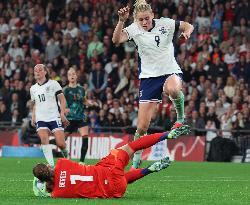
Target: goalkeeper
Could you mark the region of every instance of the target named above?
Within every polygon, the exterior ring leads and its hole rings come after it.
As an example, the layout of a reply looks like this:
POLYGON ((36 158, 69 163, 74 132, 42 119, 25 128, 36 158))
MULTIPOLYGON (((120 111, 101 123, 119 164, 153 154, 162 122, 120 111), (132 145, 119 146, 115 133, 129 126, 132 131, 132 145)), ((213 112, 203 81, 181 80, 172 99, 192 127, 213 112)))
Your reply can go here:
POLYGON ((59 159, 56 164, 54 170, 48 165, 41 163, 37 164, 33 169, 33 173, 36 178, 33 183, 33 189, 36 196, 40 196, 58 198, 119 198, 123 196, 126 190, 127 184, 131 183, 151 173, 156 172, 168 167, 170 165, 170 161, 169 157, 166 157, 160 161, 154 163, 147 168, 137 169, 132 170, 125 173, 124 170, 128 163, 131 156, 138 150, 145 149, 165 139, 174 139, 181 135, 189 133, 189 127, 185 125, 181 127, 171 131, 172 132, 157 133, 142 137, 119 148, 112 150, 108 156, 102 159, 95 165, 88 166, 79 164, 76 162, 66 159, 59 159))

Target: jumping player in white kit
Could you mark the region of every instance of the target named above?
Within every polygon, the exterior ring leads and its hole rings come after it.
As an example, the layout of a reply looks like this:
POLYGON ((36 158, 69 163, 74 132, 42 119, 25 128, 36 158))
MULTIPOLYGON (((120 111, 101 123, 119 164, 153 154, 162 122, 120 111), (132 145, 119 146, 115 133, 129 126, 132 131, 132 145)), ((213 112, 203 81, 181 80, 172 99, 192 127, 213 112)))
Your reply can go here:
POLYGON ((64 157, 67 157, 65 138, 63 124, 66 126, 70 123, 65 117, 66 101, 62 91, 62 88, 58 82, 54 80, 50 80, 48 76, 48 72, 46 66, 42 64, 37 64, 34 68, 34 76, 37 83, 30 88, 31 99, 33 103, 32 122, 31 121, 32 126, 36 126, 37 133, 41 140, 41 147, 43 151, 45 157, 49 164, 54 168, 54 162, 53 158, 52 149, 49 143, 49 137, 52 132, 55 137, 57 146, 60 148, 64 157))
MULTIPOLYGON (((193 26, 187 22, 179 21, 168 18, 155 19, 150 5, 144 0, 136 0, 133 13, 134 21, 132 24, 125 28, 124 29, 124 24, 128 18, 130 9, 128 6, 120 9, 118 12, 119 20, 114 31, 112 41, 116 44, 124 43, 129 40, 135 43, 139 56, 138 61, 140 84, 138 121, 137 128, 134 139, 146 134, 148 128, 153 114, 155 111, 157 104, 162 101, 162 94, 163 92, 169 96, 177 112, 177 119, 172 129, 180 128, 183 124, 185 119, 184 108, 184 96, 182 92, 182 72, 174 57, 173 37, 180 29, 182 38, 188 39, 193 31, 193 26)), ((142 151, 138 151, 134 155, 132 168, 138 168, 140 164, 142 151)))

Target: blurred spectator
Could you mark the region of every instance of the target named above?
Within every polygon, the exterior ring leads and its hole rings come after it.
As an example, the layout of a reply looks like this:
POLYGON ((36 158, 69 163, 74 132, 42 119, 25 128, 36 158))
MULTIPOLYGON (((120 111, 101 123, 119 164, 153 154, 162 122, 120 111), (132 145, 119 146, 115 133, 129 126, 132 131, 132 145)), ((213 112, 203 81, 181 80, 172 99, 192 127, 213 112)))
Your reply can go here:
POLYGON ((9 102, 11 93, 12 89, 11 91, 10 83, 9 79, 5 79, 2 86, 0 91, 0 95, 3 99, 4 102, 9 102))
POLYGON ((232 98, 235 94, 236 87, 235 83, 235 79, 231 76, 230 76, 227 78, 227 82, 224 88, 224 91, 225 93, 228 98, 232 98))
POLYGON ((106 89, 107 83, 107 74, 102 67, 102 64, 99 62, 97 62, 94 67, 94 70, 90 73, 89 80, 89 89, 93 91, 96 95, 102 98, 104 93, 103 94, 105 87, 106 89))
POLYGON ((103 53, 103 44, 99 39, 99 38, 96 34, 93 36, 93 40, 88 44, 87 57, 89 58, 93 57, 93 53, 95 49, 97 53, 97 55, 99 55, 103 53))
POLYGON ((205 126, 205 129, 209 130, 206 132, 206 140, 209 141, 210 141, 217 136, 217 133, 213 130, 216 130, 216 127, 214 122, 209 120, 208 120, 205 126))
POLYGON ((214 29, 221 29, 221 22, 223 14, 223 12, 220 8, 219 4, 215 4, 214 7, 214 9, 211 13, 211 28, 214 29))
MULTIPOLYGON (((67 83, 66 72, 70 66, 75 66, 79 77, 79 82, 85 88, 88 98, 96 105, 85 110, 90 116, 93 131, 100 131, 99 127, 105 124, 109 126, 125 126, 137 124, 138 96, 138 56, 133 42, 129 41, 117 47, 111 42, 113 30, 117 20, 117 11, 124 2, 116 1, 106 1, 102 3, 98 1, 77 1, 7 1, 1 3, 0 28, 0 118, 14 124, 21 118, 26 119, 29 115, 29 109, 25 105, 30 97, 29 88, 34 83, 33 68, 35 64, 43 62, 47 63, 50 71, 50 77, 59 81, 63 87, 67 83)), ((229 129, 229 131, 223 131, 223 136, 231 137, 231 129, 250 129, 249 115, 250 101, 250 55, 249 2, 244 0, 237 1, 152 1, 152 7, 156 17, 168 17, 178 20, 185 20, 196 26, 190 40, 186 42, 178 42, 175 51, 178 60, 182 68, 184 83, 183 91, 186 97, 185 110, 187 121, 196 128, 214 128, 229 129)), ((151 125, 156 125, 170 129, 176 115, 172 110, 172 104, 164 96, 162 101, 151 125)), ((206 134, 204 133, 196 132, 192 134, 206 134)), ((213 132, 205 133, 212 136, 213 132)))
POLYGON ((227 109, 224 107, 223 108, 222 101, 218 99, 215 103, 215 112, 219 120, 221 116, 225 113, 227 109))
POLYGON ((3 102, 0 106, 0 122, 7 122, 11 121, 11 114, 7 109, 5 104, 3 102))
POLYGON ((205 127, 205 120, 199 116, 199 115, 198 111, 195 110, 193 111, 192 112, 191 118, 187 119, 187 124, 191 126, 191 128, 194 129, 193 132, 192 134, 198 136, 200 135, 204 135, 204 131, 200 131, 199 129, 204 129, 205 127), (194 128, 198 129, 199 130, 195 130, 194 128))
POLYGON ((45 57, 46 61, 50 62, 50 63, 61 54, 61 50, 58 44, 56 44, 56 41, 55 43, 53 36, 47 43, 45 50, 45 57))
POLYGON ((169 113, 166 117, 167 118, 163 118, 163 124, 164 130, 171 130, 172 127, 176 120, 176 113, 174 109, 171 109, 169 113))
POLYGON ((134 104, 130 104, 130 102, 127 107, 128 117, 131 122, 132 120, 132 125, 135 126, 136 126, 137 122, 137 113, 133 105, 134 104))
POLYGON ((24 61, 24 52, 22 48, 21 49, 19 41, 20 40, 16 39, 13 44, 8 50, 8 54, 11 56, 14 61, 16 60, 17 56, 20 56, 22 61, 23 59, 24 61))
POLYGON ((30 28, 28 32, 28 44, 31 49, 38 49, 41 53, 43 50, 43 46, 41 40, 41 38, 37 35, 34 33, 33 29, 30 28))
POLYGON ((109 112, 112 112, 110 113, 115 114, 116 112, 123 113, 124 112, 123 107, 121 107, 118 99, 114 99, 113 102, 112 108, 110 108, 109 112))
POLYGON ((10 110, 10 111, 12 114, 15 109, 20 110, 22 109, 21 99, 19 102, 18 94, 16 93, 12 93, 11 97, 10 110))
POLYGON ((113 113, 109 112, 107 115, 107 120, 104 124, 104 127, 109 127, 110 128, 118 126, 117 125, 115 119, 115 115, 113 113))
POLYGON ((67 36, 71 36, 72 38, 76 38, 78 34, 78 28, 76 27, 74 22, 69 21, 67 24, 67 28, 66 29, 63 33, 63 35, 65 35, 70 34, 67 36))
POLYGON ((74 65, 76 64, 78 59, 77 60, 78 54, 78 48, 77 43, 76 45, 74 38, 70 35, 72 34, 68 33, 64 35, 62 45, 62 56, 68 59, 70 63, 74 65))
POLYGON ((233 117, 233 111, 231 105, 227 110, 227 112, 221 116, 221 120, 220 118, 221 124, 221 129, 223 130, 222 132, 222 136, 226 138, 230 138, 231 137, 231 133, 230 131, 232 128, 232 124, 234 120, 232 117, 233 117))
POLYGON ((205 27, 210 27, 211 21, 210 23, 210 19, 205 9, 201 9, 201 10, 197 17, 196 18, 195 22, 197 23, 198 27, 198 31, 200 31, 203 27, 207 28, 205 27))
POLYGON ((117 86, 119 81, 119 77, 118 72, 119 67, 117 54, 112 54, 111 61, 106 64, 104 68, 104 69, 108 75, 108 86, 112 88, 113 91, 117 86))
POLYGON ((91 116, 93 117, 90 117, 90 122, 89 126, 90 128, 90 132, 99 133, 101 131, 100 126, 98 122, 96 117, 95 116, 91 116))
POLYGON ((15 64, 11 59, 11 58, 9 54, 6 54, 3 59, 0 60, 0 69, 1 67, 4 71, 4 74, 6 78, 11 78, 13 76, 16 69, 16 65, 15 64))
POLYGON ((224 61, 227 65, 229 70, 231 70, 234 66, 237 61, 238 63, 238 59, 237 54, 236 54, 233 46, 230 46, 228 51, 229 52, 225 54, 224 61))
POLYGON ((10 31, 8 24, 6 24, 5 18, 1 16, 0 19, 0 34, 4 34, 8 33, 9 29, 10 31))
POLYGON ((217 129, 221 128, 220 127, 220 123, 217 117, 214 106, 212 106, 208 108, 208 111, 205 118, 206 122, 209 121, 213 124, 214 124, 217 129))
POLYGON ((250 74, 250 64, 245 62, 247 61, 246 60, 244 56, 241 56, 240 59, 240 61, 236 63, 237 64, 233 67, 232 72, 238 81, 241 77, 242 78, 247 82, 249 82, 250 74))
POLYGON ((128 114, 125 112, 124 111, 121 115, 121 124, 120 125, 121 127, 132 126, 132 123, 130 119, 129 121, 128 114))
POLYGON ((206 107, 210 108, 211 107, 215 107, 215 103, 212 91, 209 89, 207 89, 206 91, 205 100, 204 98, 206 105, 206 107))
POLYGON ((106 114, 105 110, 101 109, 99 112, 98 118, 98 122, 100 126, 104 126, 104 125, 107 120, 106 116, 107 112, 106 114))
POLYGON ((80 15, 80 28, 83 33, 83 35, 87 35, 88 31, 91 29, 89 23, 89 18, 87 16, 81 17, 80 15))
POLYGON ((19 113, 18 109, 14 109, 12 113, 11 126, 13 126, 13 127, 17 125, 21 125, 22 119, 19 113))

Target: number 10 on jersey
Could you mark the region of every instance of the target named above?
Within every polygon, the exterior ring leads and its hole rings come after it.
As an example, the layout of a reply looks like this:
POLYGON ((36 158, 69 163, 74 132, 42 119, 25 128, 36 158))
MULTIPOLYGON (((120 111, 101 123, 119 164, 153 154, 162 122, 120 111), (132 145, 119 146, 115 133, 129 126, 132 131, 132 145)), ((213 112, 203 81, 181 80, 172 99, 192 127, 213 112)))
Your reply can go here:
POLYGON ((39 100, 40 102, 45 101, 45 95, 43 94, 39 95, 38 94, 39 100))

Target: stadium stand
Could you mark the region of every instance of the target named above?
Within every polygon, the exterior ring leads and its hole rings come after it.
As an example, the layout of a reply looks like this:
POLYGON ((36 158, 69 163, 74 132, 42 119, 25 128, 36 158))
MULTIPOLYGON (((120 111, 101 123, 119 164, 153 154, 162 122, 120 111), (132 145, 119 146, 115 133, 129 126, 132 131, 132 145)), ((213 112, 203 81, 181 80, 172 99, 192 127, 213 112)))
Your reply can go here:
MULTIPOLYGON (((99 131, 102 126, 109 127, 126 127, 135 126, 137 121, 138 93, 137 55, 134 46, 130 42, 116 47, 111 41, 113 30, 117 20, 116 10, 129 2, 131 6, 134 1, 94 0, 56 0, 52 1, 30 0, 2 0, 0 6, 0 123, 7 122, 8 127, 22 124, 23 129, 27 125, 30 114, 29 89, 34 82, 33 68, 36 63, 46 63, 50 71, 51 78, 57 80, 63 87, 67 83, 66 72, 69 67, 75 65, 79 71, 80 81, 88 93, 88 97, 98 106, 86 109, 92 131, 99 131)), ((218 135, 216 131, 221 130, 220 135, 224 137, 233 139, 240 145, 250 134, 250 93, 249 89, 250 83, 250 5, 248 0, 206 0, 202 1, 192 0, 152 0, 151 4, 156 16, 188 21, 195 26, 195 30, 188 42, 176 40, 176 57, 184 72, 184 92, 186 97, 185 108, 187 123, 191 125, 194 135, 205 134, 210 141, 218 135)), ((176 115, 169 100, 163 96, 163 101, 153 119, 152 125, 164 129, 169 129, 175 120, 176 115)), ((242 153, 246 153, 249 143, 241 149, 242 153)))

